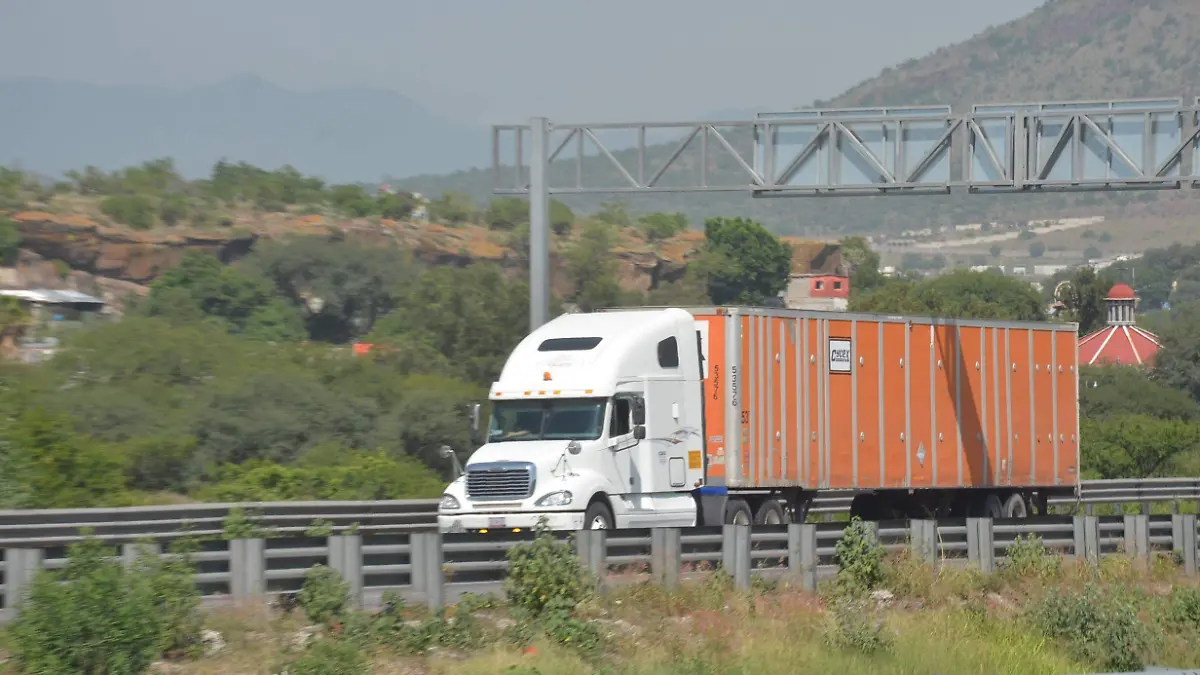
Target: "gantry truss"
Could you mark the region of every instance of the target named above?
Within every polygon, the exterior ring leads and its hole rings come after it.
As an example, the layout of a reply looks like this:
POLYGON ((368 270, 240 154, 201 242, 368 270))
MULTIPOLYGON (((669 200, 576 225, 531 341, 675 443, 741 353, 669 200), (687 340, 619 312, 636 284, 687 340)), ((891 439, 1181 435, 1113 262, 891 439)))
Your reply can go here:
POLYGON ((493 163, 497 194, 528 194, 536 139, 546 151, 543 172, 549 193, 634 193, 712 191, 743 191, 758 196, 859 195, 944 193, 959 187, 970 192, 1012 192, 1176 188, 1196 182, 1199 96, 1186 105, 1182 99, 1160 99, 977 105, 967 114, 953 114, 948 106, 814 110, 759 114, 756 119, 743 121, 558 124, 537 117, 528 125, 493 126, 493 163), (545 138, 534 139, 544 124, 545 138))
POLYGON ((953 190, 982 193, 1184 188, 1200 182, 1197 167, 1200 96, 1185 104, 1183 98, 975 105, 967 114, 954 114, 949 106, 890 108, 820 109, 759 114, 756 119, 743 121, 560 124, 538 117, 526 124, 493 126, 493 167, 497 193, 530 195, 530 236, 531 328, 536 329, 548 319, 549 281, 549 194, 739 191, 762 197, 851 196, 948 193, 953 190))

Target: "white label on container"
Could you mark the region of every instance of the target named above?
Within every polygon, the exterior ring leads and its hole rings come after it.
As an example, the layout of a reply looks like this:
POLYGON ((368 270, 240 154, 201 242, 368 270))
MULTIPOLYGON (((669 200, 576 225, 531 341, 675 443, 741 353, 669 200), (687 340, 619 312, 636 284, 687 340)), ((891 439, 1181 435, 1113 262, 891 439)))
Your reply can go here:
POLYGON ((839 338, 830 338, 828 344, 828 355, 829 371, 832 373, 849 373, 852 369, 852 349, 851 340, 839 338))

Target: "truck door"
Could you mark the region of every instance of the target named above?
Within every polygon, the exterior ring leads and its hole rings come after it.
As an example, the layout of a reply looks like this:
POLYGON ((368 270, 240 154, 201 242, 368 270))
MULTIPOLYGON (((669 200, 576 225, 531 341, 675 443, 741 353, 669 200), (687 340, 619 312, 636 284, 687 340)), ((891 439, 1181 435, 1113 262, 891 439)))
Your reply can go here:
POLYGON ((640 492, 641 484, 634 467, 634 453, 637 448, 638 442, 633 435, 632 413, 634 401, 641 397, 635 394, 619 394, 613 398, 608 433, 608 451, 611 464, 611 479, 616 485, 619 494, 640 492))
POLYGON ((646 380, 646 439, 635 453, 635 464, 640 474, 648 479, 645 487, 646 491, 656 493, 677 492, 687 490, 689 473, 687 463, 689 450, 700 450, 701 440, 698 420, 686 418, 685 381, 657 380, 646 380))

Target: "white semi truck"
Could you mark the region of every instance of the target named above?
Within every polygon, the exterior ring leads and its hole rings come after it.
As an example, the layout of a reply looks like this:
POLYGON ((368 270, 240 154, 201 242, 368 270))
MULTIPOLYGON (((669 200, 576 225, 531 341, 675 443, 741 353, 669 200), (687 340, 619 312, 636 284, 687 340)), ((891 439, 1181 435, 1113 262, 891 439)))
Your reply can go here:
POLYGON ((528 335, 513 351, 489 394, 492 414, 484 435, 477 406, 473 406, 472 443, 480 446, 442 496, 437 512, 440 532, 528 529, 544 518, 551 529, 566 530, 801 522, 817 490, 856 490, 851 513, 867 518, 943 515, 1024 516, 1035 507, 1044 512, 1047 496, 1078 489, 1077 333, 1073 324, 969 321, 777 309, 716 307, 697 309, 632 309, 561 315, 528 335))

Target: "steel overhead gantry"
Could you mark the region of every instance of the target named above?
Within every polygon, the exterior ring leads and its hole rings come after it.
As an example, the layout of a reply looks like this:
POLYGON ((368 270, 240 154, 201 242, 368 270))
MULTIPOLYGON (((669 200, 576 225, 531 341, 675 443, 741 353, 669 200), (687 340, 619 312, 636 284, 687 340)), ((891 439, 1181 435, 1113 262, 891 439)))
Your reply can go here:
POLYGON ((493 125, 493 168, 496 194, 529 194, 530 206, 531 330, 548 320, 549 276, 549 196, 558 194, 744 191, 755 197, 856 196, 946 194, 957 190, 971 194, 1022 193, 1065 191, 1190 188, 1200 181, 1197 167, 1200 96, 1185 104, 1182 98, 974 105, 968 113, 954 115, 949 106, 804 110, 762 114, 744 121, 559 124, 538 116, 525 125, 493 125), (562 155, 574 160, 564 167, 562 155))

